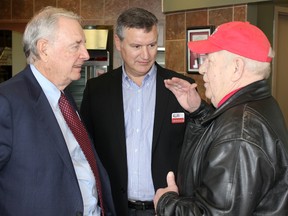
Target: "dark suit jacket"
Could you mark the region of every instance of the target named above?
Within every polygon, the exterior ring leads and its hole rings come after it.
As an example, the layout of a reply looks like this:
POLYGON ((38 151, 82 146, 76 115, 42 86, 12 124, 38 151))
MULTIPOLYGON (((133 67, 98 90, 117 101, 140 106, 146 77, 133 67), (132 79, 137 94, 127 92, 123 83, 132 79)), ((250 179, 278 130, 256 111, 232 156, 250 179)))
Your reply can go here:
MULTIPOLYGON (((127 162, 124 118, 122 88, 122 67, 95 78, 88 80, 84 93, 81 109, 81 113, 89 131, 95 141, 96 149, 110 177, 113 197, 117 215, 122 216, 126 216, 128 209, 127 186, 127 162)), ((192 83, 193 80, 180 74, 163 68, 157 64, 156 103, 153 135, 152 152, 152 175, 155 189, 162 187, 166 187, 166 176, 169 171, 177 172, 177 166, 186 124, 171 124, 171 115, 175 112, 185 112, 178 103, 174 95, 164 85, 164 80, 175 76, 187 79, 192 83)))
MULTIPOLYGON (((82 197, 72 162, 63 136, 55 116, 45 95, 28 66, 20 73, 6 82, 0 85, 0 212, 1 216, 11 215, 40 216, 53 216, 51 215, 67 216, 82 215, 83 211, 83 204, 82 197)), ((103 192, 108 215, 114 215, 113 210, 112 197, 108 177, 95 151, 102 182, 103 192)))

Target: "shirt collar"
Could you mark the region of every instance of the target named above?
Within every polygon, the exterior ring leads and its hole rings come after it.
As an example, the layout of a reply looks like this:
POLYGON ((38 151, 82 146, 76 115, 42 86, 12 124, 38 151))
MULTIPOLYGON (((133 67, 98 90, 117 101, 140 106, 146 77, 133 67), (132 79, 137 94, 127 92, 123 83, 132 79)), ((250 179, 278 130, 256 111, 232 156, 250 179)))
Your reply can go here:
POLYGON ((60 97, 60 90, 50 81, 44 76, 43 76, 41 72, 37 70, 35 66, 32 64, 30 64, 30 67, 32 72, 42 89, 44 93, 48 99, 51 105, 56 108, 58 106, 58 102, 60 97))
POLYGON ((234 90, 226 95, 226 96, 223 97, 220 102, 219 102, 217 107, 219 107, 225 102, 233 95, 241 89, 242 88, 237 88, 239 89, 234 90))
MULTIPOLYGON (((143 80, 142 86, 144 86, 147 82, 147 84, 152 81, 153 81, 156 76, 157 68, 155 64, 153 64, 151 68, 145 76, 143 80)), ((122 66, 122 72, 123 70, 122 77, 122 83, 123 83, 128 87, 132 85, 133 82, 134 84, 133 80, 130 79, 126 72, 124 64, 122 66)))

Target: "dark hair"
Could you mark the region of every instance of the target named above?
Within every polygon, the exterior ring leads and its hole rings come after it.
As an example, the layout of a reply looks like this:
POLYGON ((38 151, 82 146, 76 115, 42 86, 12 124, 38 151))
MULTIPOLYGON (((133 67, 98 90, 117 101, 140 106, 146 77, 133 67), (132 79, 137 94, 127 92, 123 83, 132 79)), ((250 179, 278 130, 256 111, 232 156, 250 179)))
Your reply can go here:
POLYGON ((124 40, 124 36, 123 32, 124 28, 130 28, 145 29, 146 32, 150 32, 153 26, 157 26, 158 22, 158 20, 154 14, 142 8, 133 7, 126 10, 118 17, 116 25, 116 33, 120 40, 124 40))

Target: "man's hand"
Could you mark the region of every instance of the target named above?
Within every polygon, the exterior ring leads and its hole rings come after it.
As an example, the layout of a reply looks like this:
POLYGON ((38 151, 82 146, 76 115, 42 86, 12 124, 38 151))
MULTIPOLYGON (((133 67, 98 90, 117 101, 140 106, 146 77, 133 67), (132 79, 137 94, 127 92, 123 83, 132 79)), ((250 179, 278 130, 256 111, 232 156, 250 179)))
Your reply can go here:
POLYGON ((201 98, 196 90, 197 84, 195 83, 191 84, 187 81, 179 78, 174 77, 171 79, 164 80, 164 85, 165 83, 166 88, 173 92, 179 103, 185 110, 191 113, 198 109, 201 103, 201 98))
POLYGON ((175 177, 173 172, 171 170, 167 175, 167 185, 169 185, 165 188, 161 188, 157 190, 153 201, 154 201, 154 205, 155 209, 156 209, 158 202, 159 198, 165 193, 170 191, 174 191, 174 192, 178 193, 178 188, 175 181, 175 177))

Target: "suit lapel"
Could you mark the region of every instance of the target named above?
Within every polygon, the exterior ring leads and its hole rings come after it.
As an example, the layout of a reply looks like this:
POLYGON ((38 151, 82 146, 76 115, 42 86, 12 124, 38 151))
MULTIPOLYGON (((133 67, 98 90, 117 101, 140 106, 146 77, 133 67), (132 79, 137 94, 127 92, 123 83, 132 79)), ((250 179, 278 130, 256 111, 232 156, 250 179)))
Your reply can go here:
POLYGON ((110 101, 113 112, 112 111, 112 116, 114 127, 115 128, 117 128, 118 137, 120 148, 120 152, 125 160, 127 160, 126 153, 126 148, 125 127, 125 123, 124 114, 123 101, 122 80, 122 67, 119 67, 119 68, 112 72, 113 79, 111 80, 111 84, 109 83, 110 87, 112 88, 108 89, 111 91, 109 95, 111 95, 110 101))
POLYGON ((155 110, 154 127, 153 132, 152 147, 152 151, 155 149, 163 120, 166 112, 166 108, 167 108, 170 95, 166 88, 164 84, 164 79, 166 79, 165 73, 161 68, 157 66, 157 70, 156 87, 156 99, 155 110))
POLYGON ((34 103, 34 112, 36 117, 41 123, 44 129, 47 133, 47 138, 51 140, 51 145, 54 145, 54 148, 62 159, 67 168, 74 177, 76 178, 75 172, 66 143, 58 123, 54 114, 46 97, 39 84, 33 75, 29 68, 25 74, 28 81, 28 85, 30 89, 30 93, 32 100, 34 103))

